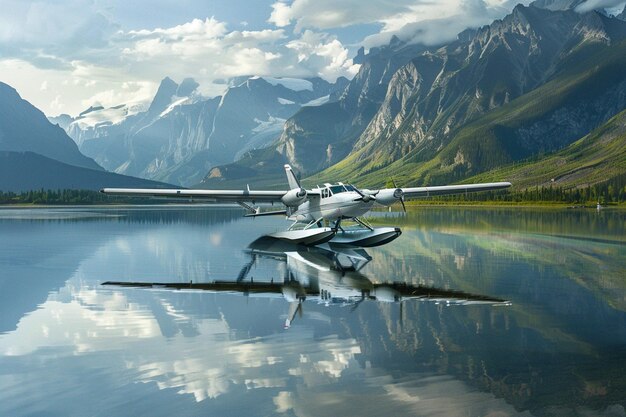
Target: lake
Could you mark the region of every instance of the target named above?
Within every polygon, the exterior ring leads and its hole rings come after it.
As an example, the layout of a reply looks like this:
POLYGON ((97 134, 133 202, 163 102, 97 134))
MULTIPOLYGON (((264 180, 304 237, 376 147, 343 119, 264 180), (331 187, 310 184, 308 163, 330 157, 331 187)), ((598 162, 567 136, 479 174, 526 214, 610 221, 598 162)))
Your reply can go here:
POLYGON ((283 229, 290 223, 281 218, 242 218, 243 209, 191 205, 105 208, 0 209, 0 416, 371 416, 626 416, 626 211, 511 208, 414 208, 407 214, 374 212, 372 223, 401 226, 404 234, 385 246, 363 250, 288 247, 257 240, 262 234, 283 229), (125 283, 171 284, 148 287, 125 287, 125 283))

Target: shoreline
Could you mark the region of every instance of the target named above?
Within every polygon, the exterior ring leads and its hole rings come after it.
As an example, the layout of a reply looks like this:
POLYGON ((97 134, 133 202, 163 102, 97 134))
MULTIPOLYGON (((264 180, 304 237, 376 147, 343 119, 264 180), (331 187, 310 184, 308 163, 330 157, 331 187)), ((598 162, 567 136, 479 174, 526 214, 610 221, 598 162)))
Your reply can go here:
MULTIPOLYGON (((491 201, 479 202, 467 202, 417 201, 408 201, 405 204, 408 209, 427 207, 478 208, 524 208, 547 209, 586 210, 597 210, 597 205, 578 204, 574 205, 565 203, 551 202, 495 202, 491 201)), ((124 208, 143 207, 168 208, 183 207, 187 208, 194 207, 240 207, 234 203, 219 204, 213 203, 180 203, 162 202, 164 203, 144 204, 121 203, 100 204, 0 204, 0 209, 49 209, 56 208, 60 209, 79 208, 124 208)), ((614 203, 612 204, 602 205, 600 209, 621 210, 626 210, 626 204, 614 203)), ((383 207, 374 207, 372 211, 385 211, 389 208, 383 207)), ((391 211, 402 211, 395 209, 391 211)))

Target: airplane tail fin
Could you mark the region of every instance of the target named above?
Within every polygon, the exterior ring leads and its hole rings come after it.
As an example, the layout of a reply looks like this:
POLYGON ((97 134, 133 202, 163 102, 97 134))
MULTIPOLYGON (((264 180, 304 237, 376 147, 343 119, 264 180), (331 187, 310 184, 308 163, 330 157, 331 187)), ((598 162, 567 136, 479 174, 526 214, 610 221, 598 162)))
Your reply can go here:
POLYGON ((293 171, 292 170, 291 166, 288 164, 284 165, 287 177, 288 182, 290 189, 292 189, 301 188, 300 184, 293 171))

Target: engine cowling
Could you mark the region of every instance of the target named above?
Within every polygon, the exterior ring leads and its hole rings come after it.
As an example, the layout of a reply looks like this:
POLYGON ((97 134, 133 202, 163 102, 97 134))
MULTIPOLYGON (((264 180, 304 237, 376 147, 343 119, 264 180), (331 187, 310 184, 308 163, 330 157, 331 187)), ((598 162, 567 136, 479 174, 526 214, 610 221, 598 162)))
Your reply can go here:
POLYGON ((399 187, 395 189, 386 189, 380 190, 376 196, 376 202, 382 205, 387 206, 391 205, 401 200, 403 196, 403 191, 399 187))
POLYGON ((281 200, 286 206, 290 207, 294 207, 299 205, 303 203, 306 199, 307 195, 307 191, 303 188, 297 188, 291 190, 284 195, 281 200))

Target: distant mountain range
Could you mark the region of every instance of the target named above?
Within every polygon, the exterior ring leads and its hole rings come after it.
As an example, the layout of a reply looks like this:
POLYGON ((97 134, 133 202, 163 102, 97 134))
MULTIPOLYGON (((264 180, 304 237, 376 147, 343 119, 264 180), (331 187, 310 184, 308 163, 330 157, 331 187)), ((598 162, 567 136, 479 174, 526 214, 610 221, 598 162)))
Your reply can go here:
POLYGON ((97 190, 106 186, 129 187, 162 187, 166 184, 111 173, 107 172, 92 159, 82 154, 72 139, 68 137, 63 129, 50 123, 42 112, 20 97, 16 90, 0 81, 0 191, 8 191, 17 192, 38 189, 82 189, 97 190))
POLYGON ((49 119, 54 123, 59 123, 76 142, 82 152, 91 157, 108 170, 124 174, 188 185, 199 182, 213 166, 236 161, 251 150, 267 146, 278 138, 285 122, 303 106, 317 106, 333 99, 349 82, 343 77, 332 84, 319 78, 303 79, 260 77, 240 77, 232 81, 223 96, 207 99, 200 97, 196 90, 198 85, 192 78, 185 79, 180 85, 166 77, 162 81, 154 98, 146 110, 137 106, 121 105, 110 108, 92 106, 75 118, 65 115, 49 119))
POLYGON ((31 152, 12 152, 0 151, 0 191, 7 192, 20 192, 32 190, 54 190, 71 189, 96 191, 106 187, 155 188, 172 187, 167 184, 118 174, 71 165, 31 152))
POLYGON ((508 16, 482 28, 461 33, 456 41, 440 47, 427 49, 418 45, 406 45, 395 37, 387 47, 369 50, 359 72, 336 101, 313 108, 303 108, 286 122, 280 138, 271 147, 251 153, 233 164, 213 168, 202 182, 203 187, 234 186, 262 178, 264 184, 278 183, 281 163, 289 162, 313 183, 335 178, 368 186, 380 185, 392 177, 406 185, 423 185, 462 181, 478 174, 531 158, 536 160, 561 150, 601 126, 626 107, 626 21, 597 12, 579 13, 572 9, 583 2, 545 0, 526 6, 518 5, 508 16))

